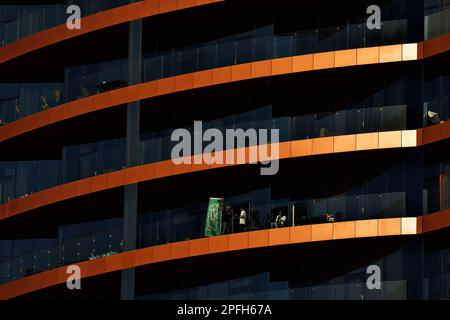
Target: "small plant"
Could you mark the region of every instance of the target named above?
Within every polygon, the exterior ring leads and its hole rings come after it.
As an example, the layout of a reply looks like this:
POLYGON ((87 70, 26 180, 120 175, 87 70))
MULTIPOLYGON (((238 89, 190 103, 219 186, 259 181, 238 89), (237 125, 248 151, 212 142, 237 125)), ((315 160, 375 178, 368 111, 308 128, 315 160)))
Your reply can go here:
POLYGON ((48 100, 47 96, 44 95, 40 97, 41 105, 40 109, 43 110, 45 110, 49 108, 48 101, 48 100))
POLYGON ((61 91, 59 90, 55 90, 54 93, 54 98, 56 103, 59 103, 61 99, 61 91))
POLYGON ((19 102, 18 98, 17 100, 16 98, 15 105, 15 110, 17 114, 20 114, 21 112, 21 108, 19 102))
POLYGON ((89 96, 89 92, 87 88, 82 86, 80 86, 81 97, 85 97, 89 96))

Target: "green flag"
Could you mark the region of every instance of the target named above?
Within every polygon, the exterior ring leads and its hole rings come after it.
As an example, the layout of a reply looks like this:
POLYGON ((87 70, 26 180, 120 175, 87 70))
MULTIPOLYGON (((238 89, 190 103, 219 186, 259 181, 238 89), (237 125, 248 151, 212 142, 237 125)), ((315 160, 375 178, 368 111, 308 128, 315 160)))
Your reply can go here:
POLYGON ((222 210, 223 204, 223 198, 210 198, 206 217, 205 228, 205 236, 216 236, 221 235, 222 210))

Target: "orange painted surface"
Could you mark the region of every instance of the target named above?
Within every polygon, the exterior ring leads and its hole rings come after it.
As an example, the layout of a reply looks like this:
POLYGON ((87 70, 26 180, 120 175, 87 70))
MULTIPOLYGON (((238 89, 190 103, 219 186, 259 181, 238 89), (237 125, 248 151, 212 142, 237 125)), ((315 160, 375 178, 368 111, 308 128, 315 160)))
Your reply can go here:
POLYGON ((380 62, 380 57, 379 53, 380 49, 379 47, 370 47, 368 48, 363 48, 357 49, 357 64, 359 65, 372 64, 380 62))
POLYGON ((398 131, 394 131, 390 132, 380 132, 379 135, 379 148, 398 148, 402 146, 402 132, 398 131))
POLYGON ((402 230, 401 225, 401 221, 398 219, 394 218, 392 219, 383 219, 378 221, 378 235, 383 235, 388 236, 393 235, 397 235, 402 232, 400 231, 402 230))
MULTIPOLYGON (((334 51, 332 52, 326 52, 314 54, 314 64, 313 66, 314 70, 326 69, 335 68, 335 53, 334 51)), ((378 63, 379 61, 375 62, 378 63)))
POLYGON ((448 227, 450 227, 450 209, 447 209, 436 213, 423 216, 422 219, 423 220, 422 225, 423 232, 429 232, 441 229, 448 227))
MULTIPOLYGON (((392 218, 329 223, 256 231, 184 241, 136 250, 78 263, 81 269, 82 278, 87 278, 110 272, 146 265, 198 256, 253 249, 271 246, 280 246, 343 239, 354 239, 370 237, 404 236, 413 234, 420 234, 450 227, 450 209, 418 218, 392 218), (402 228, 403 223, 411 226, 411 222, 415 224, 415 232, 404 232, 406 228, 402 228)), ((60 267, 0 285, 0 299, 8 299, 49 287, 65 283, 67 278, 66 267, 60 267)))
POLYGON ((380 47, 380 62, 394 62, 398 61, 402 59, 402 45, 392 45, 388 46, 380 47))
POLYGON ((347 152, 356 151, 356 136, 358 135, 354 135, 335 136, 334 138, 334 142, 333 144, 335 153, 340 152, 347 152))
POLYGON ((335 65, 336 67, 340 67, 353 66, 357 64, 357 50, 355 49, 352 49, 348 50, 336 51, 335 56, 335 65))
POLYGON ((421 44, 418 49, 419 49, 418 54, 418 58, 426 58, 446 52, 450 51, 450 33, 444 35, 442 35, 426 41, 421 44))
POLYGON ((269 245, 269 230, 259 230, 261 231, 256 231, 249 233, 249 240, 248 244, 249 248, 266 247, 269 245))

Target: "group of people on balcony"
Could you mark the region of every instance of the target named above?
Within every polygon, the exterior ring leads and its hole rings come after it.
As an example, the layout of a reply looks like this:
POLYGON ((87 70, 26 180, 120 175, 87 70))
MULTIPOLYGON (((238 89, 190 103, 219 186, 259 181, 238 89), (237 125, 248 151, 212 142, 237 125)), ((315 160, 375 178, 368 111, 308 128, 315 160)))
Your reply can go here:
MULTIPOLYGON (((222 235, 239 232, 249 231, 248 216, 247 211, 243 207, 239 207, 239 211, 235 213, 235 210, 230 206, 226 206, 224 211, 222 215, 222 235)), ((283 210, 279 210, 274 218, 270 222, 270 228, 280 228, 284 227, 288 225, 287 214, 283 210)))
MULTIPOLYGON (((249 221, 249 217, 245 206, 241 206, 234 208, 230 206, 225 206, 224 211, 222 214, 222 235, 259 229, 260 225, 256 222, 249 221)), ((304 216, 300 216, 295 222, 294 225, 299 225, 321 223, 331 223, 343 220, 343 213, 339 211, 336 214, 328 213, 308 218, 304 216)), ((287 213, 285 210, 279 208, 272 211, 268 218, 267 228, 281 228, 290 226, 287 213)))
POLYGON ((279 211, 278 211, 277 215, 274 220, 275 221, 271 222, 271 228, 278 228, 285 227, 287 224, 287 217, 285 213, 281 210, 279 211))
POLYGON ((222 215, 222 234, 228 234, 236 232, 236 231, 241 232, 245 231, 247 224, 247 213, 243 207, 239 207, 239 214, 235 213, 231 206, 226 206, 224 213, 222 215))

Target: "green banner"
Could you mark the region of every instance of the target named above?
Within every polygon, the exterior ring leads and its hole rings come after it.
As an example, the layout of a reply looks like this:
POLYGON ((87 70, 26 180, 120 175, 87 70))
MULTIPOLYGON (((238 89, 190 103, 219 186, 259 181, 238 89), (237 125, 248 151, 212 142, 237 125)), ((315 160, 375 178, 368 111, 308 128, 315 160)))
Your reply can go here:
POLYGON ((210 198, 206 217, 205 228, 205 236, 216 236, 221 235, 222 223, 222 217, 223 199, 219 198, 210 198))

